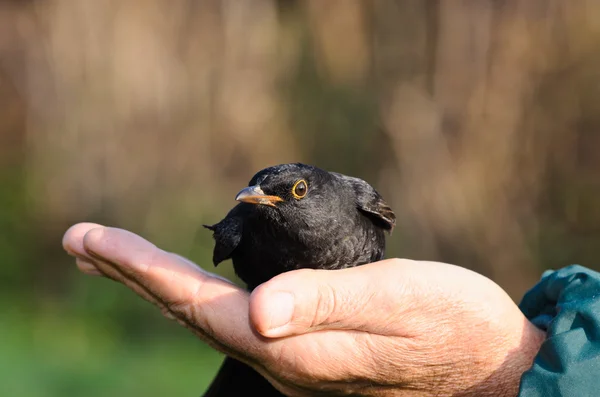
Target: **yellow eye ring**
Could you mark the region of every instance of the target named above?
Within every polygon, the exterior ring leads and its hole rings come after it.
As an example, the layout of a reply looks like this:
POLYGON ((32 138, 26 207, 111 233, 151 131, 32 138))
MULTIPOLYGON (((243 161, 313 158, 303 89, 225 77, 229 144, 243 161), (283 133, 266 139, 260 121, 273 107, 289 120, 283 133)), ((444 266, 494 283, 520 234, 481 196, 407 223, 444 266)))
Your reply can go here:
POLYGON ((306 195, 308 188, 307 182, 305 180, 301 179, 296 182, 293 186, 291 191, 294 198, 297 199, 301 199, 306 195))

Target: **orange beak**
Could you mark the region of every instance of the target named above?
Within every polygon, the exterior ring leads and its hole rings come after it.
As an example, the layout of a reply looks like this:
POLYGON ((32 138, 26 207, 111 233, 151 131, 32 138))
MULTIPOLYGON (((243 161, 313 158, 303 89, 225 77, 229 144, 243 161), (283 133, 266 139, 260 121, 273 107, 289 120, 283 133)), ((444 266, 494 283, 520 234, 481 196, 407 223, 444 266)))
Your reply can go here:
POLYGON ((259 186, 250 186, 243 189, 236 195, 235 200, 237 201, 254 204, 260 205, 264 205, 275 206, 275 203, 283 201, 283 199, 277 196, 266 195, 259 186))

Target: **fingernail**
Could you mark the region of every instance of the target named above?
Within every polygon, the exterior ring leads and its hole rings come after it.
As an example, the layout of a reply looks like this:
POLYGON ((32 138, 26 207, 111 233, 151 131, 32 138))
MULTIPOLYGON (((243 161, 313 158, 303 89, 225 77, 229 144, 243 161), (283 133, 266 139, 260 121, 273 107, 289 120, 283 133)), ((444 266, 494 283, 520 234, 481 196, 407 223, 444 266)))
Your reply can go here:
POLYGON ((288 292, 277 292, 272 295, 271 300, 268 306, 270 310, 269 310, 267 318, 269 319, 268 325, 268 330, 272 331, 273 330, 287 325, 292 319, 294 311, 294 296, 288 292))

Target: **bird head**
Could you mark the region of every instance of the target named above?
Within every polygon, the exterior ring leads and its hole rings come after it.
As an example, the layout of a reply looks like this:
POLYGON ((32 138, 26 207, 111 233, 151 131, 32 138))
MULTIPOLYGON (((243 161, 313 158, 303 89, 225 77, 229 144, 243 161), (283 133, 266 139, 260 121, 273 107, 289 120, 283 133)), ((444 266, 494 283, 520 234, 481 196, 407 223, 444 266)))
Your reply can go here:
POLYGON ((313 191, 318 186, 322 189, 324 184, 326 184, 327 174, 314 167, 302 164, 284 164, 282 165, 266 168, 254 175, 248 186, 241 190, 236 196, 237 201, 253 204, 272 207, 286 207, 298 205, 305 200, 311 200, 313 191))
POLYGON ((247 186, 236 195, 236 200, 245 203, 256 205, 258 210, 265 214, 282 214, 286 219, 301 222, 306 226, 319 227, 318 222, 343 221, 343 217, 349 215, 358 210, 368 217, 376 224, 384 229, 391 231, 395 225, 395 215, 379 194, 367 183, 363 180, 328 171, 309 165, 298 163, 291 163, 278 165, 266 168, 255 174, 247 186))

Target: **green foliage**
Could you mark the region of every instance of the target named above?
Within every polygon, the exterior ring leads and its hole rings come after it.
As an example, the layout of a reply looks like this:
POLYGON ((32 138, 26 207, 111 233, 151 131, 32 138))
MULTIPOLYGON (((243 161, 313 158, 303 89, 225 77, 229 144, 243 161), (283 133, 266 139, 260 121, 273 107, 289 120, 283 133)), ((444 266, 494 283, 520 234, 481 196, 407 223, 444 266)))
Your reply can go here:
MULTIPOLYGON (((137 396, 156 397, 168 395, 187 396, 197 396, 207 387, 223 357, 172 322, 168 331, 154 332, 150 329, 141 334, 137 333, 124 336, 118 325, 97 312, 88 316, 75 315, 59 306, 30 310, 17 306, 2 314, 0 332, 2 343, 2 353, 0 357, 0 369, 3 379, 3 395, 30 397, 77 396, 137 396)), ((161 320, 156 319, 155 323, 160 324, 161 320)))
POLYGON ((28 217, 25 198, 23 192, 23 185, 25 181, 22 170, 18 168, 0 168, 0 252, 2 256, 0 260, 0 289, 5 290, 18 288, 27 278, 27 265, 32 259, 31 250, 23 248, 28 238, 30 225, 27 221, 28 217))

